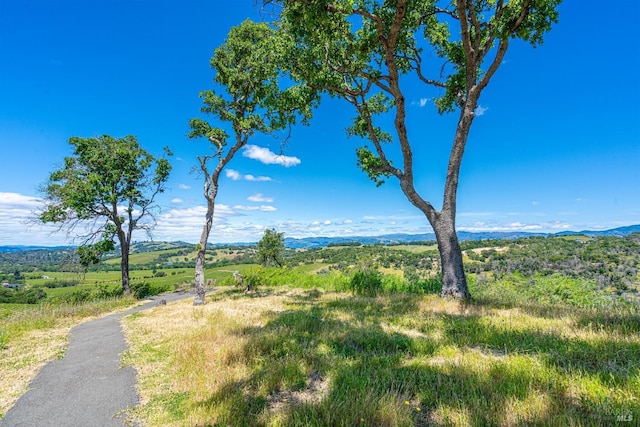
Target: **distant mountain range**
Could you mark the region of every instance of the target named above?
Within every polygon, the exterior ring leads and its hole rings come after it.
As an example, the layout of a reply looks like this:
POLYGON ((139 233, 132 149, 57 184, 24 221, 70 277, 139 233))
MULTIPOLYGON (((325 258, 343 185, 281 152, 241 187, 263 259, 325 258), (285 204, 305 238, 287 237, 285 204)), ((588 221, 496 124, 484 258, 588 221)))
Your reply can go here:
POLYGON ((61 250, 75 247, 73 246, 35 246, 13 245, 9 245, 7 246, 0 246, 0 253, 5 253, 25 251, 40 250, 61 250))
MULTIPOLYGON (((375 236, 325 237, 293 238, 285 238, 285 247, 293 249, 316 248, 327 246, 354 243, 365 244, 402 244, 414 242, 435 241, 435 236, 432 232, 423 234, 391 234, 375 236)), ((612 236, 626 236, 633 233, 640 233, 640 224, 599 231, 586 230, 580 231, 566 231, 555 233, 505 232, 471 232, 459 231, 458 236, 461 241, 470 240, 505 239, 514 239, 523 237, 542 236, 585 236, 589 237, 612 236)), ((182 247, 195 246, 194 244, 183 242, 142 242, 134 244, 132 252, 143 252, 182 247)), ((23 246, 13 245, 11 246, 0 246, 0 252, 13 252, 44 249, 48 250, 65 249, 71 246, 46 247, 42 246, 23 246)), ((248 246, 256 244, 253 243, 216 244, 211 247, 230 246, 248 246)))
MULTIPOLYGON (((376 236, 327 237, 295 238, 285 238, 285 246, 292 249, 305 248, 314 248, 347 243, 374 244, 401 244, 422 241, 435 241, 435 234, 431 233, 423 234, 391 234, 376 236)), ((471 240, 504 239, 513 239, 525 237, 540 236, 571 236, 571 235, 592 237, 609 236, 626 236, 633 233, 640 233, 640 224, 638 225, 626 226, 608 230, 596 231, 587 230, 574 232, 575 231, 565 231, 557 233, 507 232, 472 232, 458 231, 458 236, 460 241, 471 240)))

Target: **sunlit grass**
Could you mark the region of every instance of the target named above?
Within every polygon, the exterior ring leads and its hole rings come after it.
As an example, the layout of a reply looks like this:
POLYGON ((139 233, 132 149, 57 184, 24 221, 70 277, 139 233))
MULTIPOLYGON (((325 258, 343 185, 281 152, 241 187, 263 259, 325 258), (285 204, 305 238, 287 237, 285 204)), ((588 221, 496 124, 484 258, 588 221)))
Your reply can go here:
POLYGON ((188 302, 178 302, 124 319, 125 330, 132 347, 125 360, 139 371, 142 403, 131 415, 149 426, 237 425, 266 426, 300 426, 553 425, 611 425, 619 419, 640 418, 640 344, 638 312, 628 308, 618 313, 596 309, 525 304, 506 307, 487 300, 466 305, 434 296, 398 295, 370 298, 324 291, 281 288, 261 288, 249 296, 232 289, 211 296, 207 305, 195 308, 188 302))

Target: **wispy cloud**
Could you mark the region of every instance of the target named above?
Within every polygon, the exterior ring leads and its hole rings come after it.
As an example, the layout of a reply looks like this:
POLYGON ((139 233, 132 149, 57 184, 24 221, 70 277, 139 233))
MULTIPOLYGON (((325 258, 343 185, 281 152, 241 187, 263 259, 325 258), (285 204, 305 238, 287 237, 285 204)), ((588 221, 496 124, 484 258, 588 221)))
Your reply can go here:
POLYGON ((487 112, 489 108, 488 107, 484 107, 480 105, 478 105, 475 110, 475 116, 478 117, 482 116, 487 112))
POLYGON ((252 211, 273 212, 278 210, 275 207, 270 205, 252 206, 235 205, 234 204, 233 209, 239 211, 252 211))
POLYGON ((261 182, 268 182, 272 181, 272 178, 267 176, 255 176, 251 174, 246 174, 245 176, 244 174, 244 179, 248 181, 261 182))
POLYGON ((36 212, 42 208, 44 202, 41 198, 10 192, 0 192, 0 245, 63 245, 70 244, 70 240, 64 232, 56 233, 57 227, 53 225, 41 225, 35 219, 36 212))
POLYGON ((182 190, 187 190, 191 189, 191 186, 184 184, 179 184, 178 188, 182 190))
POLYGON ((396 214, 392 215, 366 215, 361 219, 368 221, 401 221, 408 220, 425 219, 424 216, 418 215, 411 215, 396 214))
POLYGON ((420 99, 416 101, 412 101, 411 104, 413 106, 417 106, 421 108, 425 107, 431 99, 432 98, 420 98, 420 99))
POLYGON ((261 203, 273 203, 274 199, 270 197, 266 197, 261 193, 257 193, 248 197, 247 200, 252 202, 261 203))
POLYGON ((232 169, 227 169, 225 173, 227 178, 229 178, 235 181, 239 180, 243 180, 255 182, 268 182, 272 181, 272 178, 265 176, 255 176, 251 174, 242 175, 239 171, 232 169))
POLYGON ((570 230, 576 228, 571 224, 560 221, 554 221, 538 223, 530 223, 518 221, 501 223, 499 222, 495 222, 491 223, 479 221, 471 224, 466 224, 458 226, 458 231, 481 232, 512 232, 516 231, 527 232, 540 232, 570 230))
POLYGON ((173 198, 172 200, 171 198, 171 203, 178 204, 184 203, 184 200, 180 198, 173 198))
POLYGON ((300 158, 282 155, 277 155, 267 148, 261 147, 254 145, 247 145, 243 152, 243 156, 252 159, 257 160, 267 165, 276 164, 288 167, 297 165, 301 163, 300 158))
POLYGON ((235 181, 238 180, 239 180, 242 178, 241 174, 237 171, 233 169, 227 169, 225 173, 226 177, 231 179, 235 181))

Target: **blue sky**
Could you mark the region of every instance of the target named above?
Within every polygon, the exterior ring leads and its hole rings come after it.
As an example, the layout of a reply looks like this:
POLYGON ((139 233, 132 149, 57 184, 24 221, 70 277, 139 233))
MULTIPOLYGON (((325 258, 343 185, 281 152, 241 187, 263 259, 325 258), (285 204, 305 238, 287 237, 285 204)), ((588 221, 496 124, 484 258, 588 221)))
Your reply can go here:
MULTIPOLYGON (((222 43, 230 27, 248 18, 261 19, 253 1, 186 0, 179 3, 162 0, 30 1, 0 0, 0 244, 53 245, 72 243, 69 237, 29 223, 29 217, 39 203, 37 188, 71 151, 68 142, 70 136, 135 135, 143 147, 157 155, 165 145, 175 152, 169 190, 161 198, 154 239, 197 242, 205 218, 201 177, 191 173, 197 154, 208 153, 207 142, 187 140, 189 118, 199 115, 199 92, 213 87, 209 60, 214 48, 222 43)), ((555 231, 610 228, 640 223, 640 7, 635 0, 617 2, 615 16, 593 2, 566 1, 560 8, 560 21, 536 50, 523 43, 513 43, 501 68, 480 100, 482 113, 474 123, 462 167, 458 204, 457 230, 478 231, 555 231)), ((232 161, 221 180, 214 227, 209 241, 213 243, 257 241, 269 226, 291 237, 365 235, 432 232, 424 216, 405 199, 394 179, 377 189, 356 166, 355 149, 360 142, 346 138, 345 129, 352 114, 348 105, 329 99, 318 109, 310 127, 296 127, 285 149, 286 158, 270 155, 280 152, 280 140, 260 135, 232 161)), ((408 84, 405 89, 410 105, 408 127, 415 149, 416 185, 422 196, 437 206, 441 206, 443 179, 457 115, 437 116, 429 88, 408 84)))

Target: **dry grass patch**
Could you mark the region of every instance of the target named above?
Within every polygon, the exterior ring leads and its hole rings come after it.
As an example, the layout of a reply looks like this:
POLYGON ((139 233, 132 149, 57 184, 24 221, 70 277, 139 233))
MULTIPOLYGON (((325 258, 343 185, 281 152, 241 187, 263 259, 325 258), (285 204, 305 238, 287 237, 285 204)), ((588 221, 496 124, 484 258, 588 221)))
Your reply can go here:
POLYGON ((27 389, 29 384, 46 363, 63 356, 68 340, 69 331, 72 327, 95 318, 117 312, 136 303, 133 298, 122 298, 88 302, 83 304, 71 305, 67 304, 32 306, 15 309, 2 315, 2 324, 3 346, 0 347, 0 419, 27 389))
POLYGON ((132 346, 127 359, 140 373, 140 394, 144 399, 133 415, 148 427, 163 426, 249 425, 254 426, 325 426, 532 425, 609 425, 621 416, 640 418, 640 336, 628 332, 638 323, 637 313, 616 314, 616 323, 604 312, 519 306, 506 309, 485 304, 463 304, 430 296, 395 295, 373 298, 328 292, 266 289, 249 297, 236 290, 214 295, 205 307, 193 307, 189 301, 175 303, 126 318, 125 329, 132 346))
POLYGON ((61 357, 64 353, 70 328, 70 326, 56 328, 50 328, 45 331, 35 330, 24 333, 19 339, 13 340, 7 348, 0 351, 0 415, 5 414, 9 409, 27 389, 28 385, 38 372, 47 362, 61 357))

